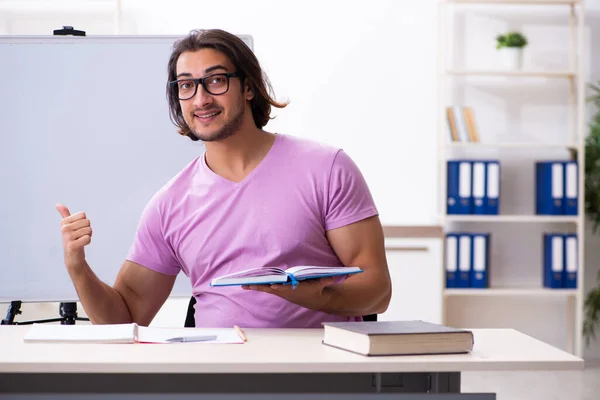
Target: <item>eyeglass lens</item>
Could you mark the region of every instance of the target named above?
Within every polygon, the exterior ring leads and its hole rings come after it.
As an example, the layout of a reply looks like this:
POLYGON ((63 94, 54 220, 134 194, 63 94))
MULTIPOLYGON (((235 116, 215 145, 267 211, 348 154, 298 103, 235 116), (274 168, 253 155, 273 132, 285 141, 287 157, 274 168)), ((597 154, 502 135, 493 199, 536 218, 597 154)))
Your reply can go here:
MULTIPOLYGON (((229 79, 227 75, 221 74, 215 74, 205 77, 202 82, 204 89, 209 93, 213 95, 218 95, 227 92, 229 83, 229 79)), ((178 95, 180 100, 188 100, 196 94, 196 81, 183 79, 178 81, 178 95)))

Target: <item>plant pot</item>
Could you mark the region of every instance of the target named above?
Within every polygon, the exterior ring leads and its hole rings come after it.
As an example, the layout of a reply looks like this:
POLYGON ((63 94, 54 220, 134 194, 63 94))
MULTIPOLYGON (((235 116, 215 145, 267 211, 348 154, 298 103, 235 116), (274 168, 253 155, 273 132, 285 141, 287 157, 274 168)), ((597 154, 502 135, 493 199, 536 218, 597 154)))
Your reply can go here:
POLYGON ((510 70, 518 70, 522 68, 523 62, 523 48, 517 47, 506 47, 499 49, 502 60, 503 66, 510 70))

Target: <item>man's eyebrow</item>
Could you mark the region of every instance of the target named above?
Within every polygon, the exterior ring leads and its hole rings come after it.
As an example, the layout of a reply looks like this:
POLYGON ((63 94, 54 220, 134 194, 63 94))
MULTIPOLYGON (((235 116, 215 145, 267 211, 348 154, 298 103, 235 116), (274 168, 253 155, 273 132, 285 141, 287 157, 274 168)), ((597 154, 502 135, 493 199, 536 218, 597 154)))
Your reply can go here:
POLYGON ((218 69, 222 69, 227 71, 228 70, 225 66, 221 65, 215 65, 210 67, 209 66, 206 70, 205 68, 205 73, 207 74, 214 71, 218 69))
MULTIPOLYGON (((225 66, 221 65, 215 65, 205 69, 205 74, 209 74, 209 73, 219 69, 222 69, 226 71, 228 70, 225 66)), ((192 77, 192 74, 190 73, 184 72, 177 74, 177 79, 181 77, 192 77)))

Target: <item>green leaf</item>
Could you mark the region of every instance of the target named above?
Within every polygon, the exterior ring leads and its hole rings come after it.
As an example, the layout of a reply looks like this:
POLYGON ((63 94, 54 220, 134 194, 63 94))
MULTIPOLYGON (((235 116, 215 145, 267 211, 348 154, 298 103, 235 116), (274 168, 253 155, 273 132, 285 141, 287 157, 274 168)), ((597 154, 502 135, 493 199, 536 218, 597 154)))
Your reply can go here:
POLYGON ((497 49, 505 47, 516 47, 520 48, 525 47, 528 43, 527 39, 522 33, 513 31, 502 35, 497 35, 496 39, 497 41, 497 49))
MULTIPOLYGON (((587 101, 594 103, 596 110, 595 114, 589 124, 589 135, 585 138, 584 193, 584 205, 586 218, 593 224, 592 229, 594 234, 597 234, 600 229, 600 86, 592 84, 588 84, 589 88, 595 93, 587 98, 587 101)), ((583 334, 588 347, 596 338, 596 330, 600 322, 600 270, 597 279, 597 287, 591 290, 586 297, 584 303, 584 311, 583 334)))
POLYGON ((525 37, 518 33, 513 33, 508 41, 508 45, 510 46, 517 47, 524 47, 527 43, 527 39, 526 41, 525 37))
MULTIPOLYGON (((600 286, 599 286, 588 293, 584 302, 585 316, 583 327, 583 334, 586 342, 586 346, 589 346, 596 338, 596 330, 597 326, 600 321, 600 286)), ((598 282, 600 285, 600 272, 599 270, 598 278, 598 282)))

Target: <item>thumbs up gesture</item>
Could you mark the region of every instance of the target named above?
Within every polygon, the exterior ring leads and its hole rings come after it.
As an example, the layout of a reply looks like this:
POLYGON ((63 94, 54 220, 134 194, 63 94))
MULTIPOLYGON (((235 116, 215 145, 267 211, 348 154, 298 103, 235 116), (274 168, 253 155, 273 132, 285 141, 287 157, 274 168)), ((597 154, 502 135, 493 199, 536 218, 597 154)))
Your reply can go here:
POLYGON ((62 217, 60 225, 62 234, 65 263, 68 269, 81 268, 85 265, 85 256, 84 247, 91 242, 92 231, 91 224, 83 211, 72 215, 67 207, 61 204, 57 204, 56 208, 62 217))

